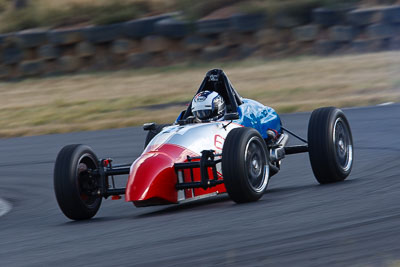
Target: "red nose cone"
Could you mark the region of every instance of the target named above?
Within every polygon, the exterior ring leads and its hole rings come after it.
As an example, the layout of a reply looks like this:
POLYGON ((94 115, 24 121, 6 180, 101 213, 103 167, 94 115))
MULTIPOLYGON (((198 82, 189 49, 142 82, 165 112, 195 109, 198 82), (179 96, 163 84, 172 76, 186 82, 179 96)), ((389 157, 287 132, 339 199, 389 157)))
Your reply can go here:
POLYGON ((148 152, 144 154, 133 163, 130 173, 126 191, 126 201, 133 201, 135 205, 142 206, 158 204, 177 203, 177 193, 175 186, 177 182, 177 178, 174 169, 174 158, 170 155, 164 152, 158 151, 154 151, 152 152, 148 152))

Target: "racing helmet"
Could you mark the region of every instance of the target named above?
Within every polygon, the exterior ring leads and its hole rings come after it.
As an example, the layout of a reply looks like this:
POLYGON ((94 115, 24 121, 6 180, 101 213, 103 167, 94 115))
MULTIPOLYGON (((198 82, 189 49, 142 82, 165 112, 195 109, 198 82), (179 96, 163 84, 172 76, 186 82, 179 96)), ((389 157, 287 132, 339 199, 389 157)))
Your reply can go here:
POLYGON ((198 120, 203 121, 207 121, 216 120, 220 118, 224 115, 225 111, 225 103, 222 97, 217 93, 213 91, 202 91, 195 96, 192 101, 191 110, 193 114, 198 120))

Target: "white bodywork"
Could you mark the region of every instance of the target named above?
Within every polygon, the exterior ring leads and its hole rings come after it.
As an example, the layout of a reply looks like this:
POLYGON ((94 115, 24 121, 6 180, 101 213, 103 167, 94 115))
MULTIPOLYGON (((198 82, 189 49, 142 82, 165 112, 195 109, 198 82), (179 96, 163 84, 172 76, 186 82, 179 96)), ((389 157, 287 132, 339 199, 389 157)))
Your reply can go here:
POLYGON ((235 128, 242 127, 241 125, 224 121, 219 122, 198 123, 183 125, 174 125, 166 127, 157 135, 150 142, 144 152, 151 150, 156 150, 160 145, 167 144, 176 145, 187 149, 200 156, 202 150, 213 150, 217 153, 221 153, 225 139, 230 131, 235 128))

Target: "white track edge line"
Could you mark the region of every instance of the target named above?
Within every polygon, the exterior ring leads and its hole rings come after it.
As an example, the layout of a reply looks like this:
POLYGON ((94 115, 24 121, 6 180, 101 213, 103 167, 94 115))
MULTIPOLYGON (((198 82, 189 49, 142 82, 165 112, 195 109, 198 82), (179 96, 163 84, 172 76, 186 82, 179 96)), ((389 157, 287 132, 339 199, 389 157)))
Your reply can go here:
POLYGON ((12 207, 10 203, 0 198, 0 217, 4 215, 10 211, 12 207))

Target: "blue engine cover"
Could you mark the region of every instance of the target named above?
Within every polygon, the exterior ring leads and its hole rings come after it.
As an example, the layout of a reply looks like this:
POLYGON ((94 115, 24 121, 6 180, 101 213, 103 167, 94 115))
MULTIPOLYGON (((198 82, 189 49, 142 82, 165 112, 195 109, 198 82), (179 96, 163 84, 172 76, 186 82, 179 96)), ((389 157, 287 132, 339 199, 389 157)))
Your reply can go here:
POLYGON ((267 138, 267 133, 266 133, 268 129, 273 129, 280 133, 281 133, 281 121, 279 116, 273 108, 265 106, 258 102, 250 99, 242 98, 243 104, 239 106, 237 110, 239 114, 240 118, 234 122, 242 125, 248 127, 254 128, 259 131, 263 138, 267 138))

